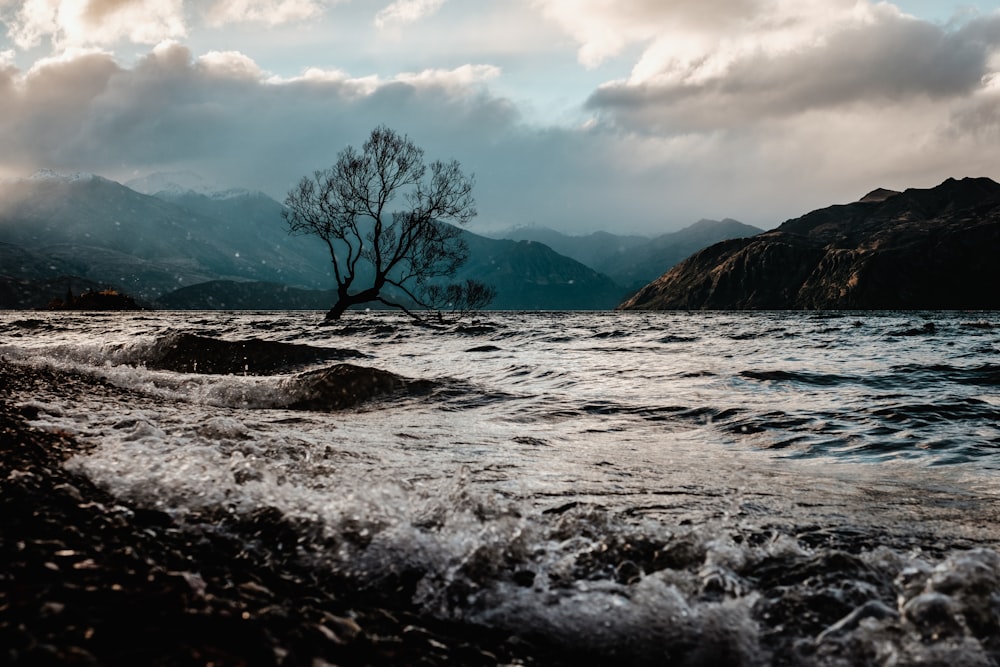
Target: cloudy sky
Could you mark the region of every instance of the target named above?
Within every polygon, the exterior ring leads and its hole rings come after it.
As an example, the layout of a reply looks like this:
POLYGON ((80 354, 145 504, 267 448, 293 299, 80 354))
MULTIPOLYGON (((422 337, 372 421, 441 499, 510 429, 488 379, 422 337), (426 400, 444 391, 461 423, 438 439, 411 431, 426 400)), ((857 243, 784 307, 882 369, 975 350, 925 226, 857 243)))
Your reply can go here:
POLYGON ((258 188, 280 199, 300 176, 332 163, 343 146, 360 143, 374 126, 384 123, 410 136, 433 158, 457 158, 476 178, 480 214, 473 231, 536 223, 569 231, 671 231, 702 218, 732 217, 767 228, 814 208, 856 199, 875 187, 930 187, 950 176, 1000 176, 1000 13, 995 2, 812 0, 0 0, 0 177, 27 175, 39 168, 98 173, 121 181, 159 171, 191 170, 218 184, 258 188))

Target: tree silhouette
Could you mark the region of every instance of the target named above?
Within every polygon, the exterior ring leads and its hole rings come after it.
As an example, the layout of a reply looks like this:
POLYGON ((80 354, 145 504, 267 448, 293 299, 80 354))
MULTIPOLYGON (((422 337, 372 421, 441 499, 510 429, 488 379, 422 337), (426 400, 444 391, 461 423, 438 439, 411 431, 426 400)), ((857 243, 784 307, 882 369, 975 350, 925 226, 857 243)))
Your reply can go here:
POLYGON ((463 174, 457 161, 424 163, 424 152, 408 138, 383 125, 373 130, 359 153, 352 145, 340 152, 334 166, 304 178, 286 195, 284 217, 291 233, 315 235, 327 243, 337 286, 337 299, 325 318, 336 321, 349 307, 374 301, 400 309, 417 319, 426 319, 426 310, 440 317, 445 310, 460 314, 485 307, 494 298, 494 289, 472 280, 459 284, 443 284, 443 279, 453 276, 469 255, 459 225, 465 225, 477 214, 472 193, 474 179, 463 174))

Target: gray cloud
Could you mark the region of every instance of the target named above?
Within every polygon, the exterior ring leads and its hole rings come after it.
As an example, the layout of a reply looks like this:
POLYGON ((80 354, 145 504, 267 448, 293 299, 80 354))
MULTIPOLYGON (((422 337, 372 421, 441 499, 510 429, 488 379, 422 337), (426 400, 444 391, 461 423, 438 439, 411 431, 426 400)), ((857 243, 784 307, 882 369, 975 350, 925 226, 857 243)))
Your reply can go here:
POLYGON ((82 129, 81 120, 93 103, 107 88, 110 81, 120 70, 111 57, 105 54, 88 54, 69 60, 53 61, 32 70, 21 81, 13 70, 7 70, 7 85, 0 85, 0 106, 4 107, 3 131, 0 135, 0 147, 8 163, 14 161, 36 166, 40 155, 54 162, 61 161, 65 150, 79 140, 82 129))
POLYGON ((385 123, 408 134, 434 158, 458 158, 465 169, 476 174, 480 228, 508 226, 532 221, 569 229, 636 228, 646 223, 666 224, 656 197, 643 197, 628 158, 617 163, 618 138, 608 133, 525 127, 514 103, 473 82, 476 68, 398 77, 392 80, 373 81, 334 74, 276 81, 263 74, 255 78, 206 58, 196 59, 184 45, 161 45, 133 66, 125 69, 104 53, 40 65, 28 76, 0 79, 0 104, 15 111, 0 121, 0 151, 8 170, 25 174, 43 166, 62 171, 91 171, 121 179, 154 171, 189 168, 221 183, 260 188, 279 198, 303 175, 331 164, 344 146, 361 143, 374 125, 385 123))
POLYGON ((857 198, 875 187, 931 186, 949 176, 997 175, 995 157, 1000 139, 1000 77, 989 71, 988 57, 996 42, 996 16, 949 31, 913 21, 828 35, 822 46, 788 53, 784 60, 749 51, 721 74, 685 86, 647 83, 645 91, 621 85, 596 92, 590 103, 607 122, 583 128, 528 126, 517 105, 489 87, 500 74, 494 67, 472 65, 393 76, 354 78, 342 72, 310 70, 295 79, 273 77, 239 52, 210 52, 197 58, 185 45, 165 42, 127 67, 106 53, 80 54, 41 62, 25 74, 0 64, 0 171, 24 174, 42 166, 64 171, 93 171, 121 180, 155 171, 191 169, 219 183, 259 188, 279 198, 303 175, 331 164, 344 145, 360 143, 372 127, 383 122, 411 136, 433 158, 455 158, 476 175, 480 216, 472 229, 534 222, 576 231, 669 231, 704 217, 734 217, 766 228, 816 207, 857 198), (886 39, 891 26, 898 54, 865 41, 886 39), (808 71, 820 80, 802 79, 808 71))
POLYGON ((897 15, 883 14, 875 22, 845 27, 826 36, 824 40, 775 55, 757 50, 735 60, 719 74, 690 81, 652 79, 639 84, 617 83, 600 88, 587 101, 588 108, 606 113, 612 121, 630 129, 658 132, 685 132, 732 128, 815 110, 863 104, 879 107, 903 103, 916 97, 953 98, 974 94, 989 71, 989 57, 1000 48, 1000 15, 978 19, 954 31, 897 15))
POLYGON ((988 145, 1000 145, 1000 76, 998 76, 992 89, 960 105, 953 111, 949 126, 949 136, 954 138, 971 137, 988 145))
MULTIPOLYGON (((457 157, 471 171, 480 172, 482 210, 498 217, 498 208, 511 198, 498 190, 498 183, 530 178, 530 168, 511 155, 510 140, 521 133, 519 114, 512 103, 469 81, 470 73, 461 68, 453 73, 458 83, 449 83, 449 72, 374 82, 335 76, 273 81, 263 74, 256 78, 194 58, 186 46, 162 45, 130 68, 123 68, 105 53, 42 64, 19 80, 12 71, 0 72, 0 103, 7 111, 0 122, 0 150, 8 171, 27 173, 42 166, 67 171, 93 171, 114 177, 178 167, 192 168, 223 182, 259 188, 279 197, 301 176, 332 163, 338 151, 350 143, 359 144, 371 128, 382 122, 410 135, 433 157, 457 157), (516 168, 496 164, 505 160, 518 160, 516 168)), ((550 173, 566 172, 564 168, 552 167, 550 173)), ((514 211, 533 207, 513 205, 514 211)))

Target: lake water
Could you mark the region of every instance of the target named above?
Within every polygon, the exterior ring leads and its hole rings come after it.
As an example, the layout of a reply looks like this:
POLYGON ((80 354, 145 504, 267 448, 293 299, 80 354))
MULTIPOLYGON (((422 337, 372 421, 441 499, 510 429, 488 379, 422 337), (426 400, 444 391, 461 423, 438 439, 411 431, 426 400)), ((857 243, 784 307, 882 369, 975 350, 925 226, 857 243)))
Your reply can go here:
POLYGON ((121 497, 177 515, 207 507, 243 514, 271 506, 290 518, 322 526, 323 540, 308 551, 316 566, 348 578, 363 592, 409 581, 406 596, 424 614, 499 628, 514 635, 628 663, 723 664, 993 664, 1000 659, 1000 512, 1000 313, 483 313, 461 325, 431 330, 394 313, 351 313, 340 323, 322 327, 322 314, 310 312, 205 312, 110 314, 1 312, 0 352, 15 363, 56 366, 103 390, 73 393, 54 387, 22 400, 38 411, 36 425, 71 432, 94 448, 67 463, 121 497), (221 376, 146 367, 181 332, 235 341, 267 341, 355 351, 350 362, 421 382, 347 410, 293 410, 291 401, 310 371, 332 362, 259 373, 251 353, 240 372, 221 376))

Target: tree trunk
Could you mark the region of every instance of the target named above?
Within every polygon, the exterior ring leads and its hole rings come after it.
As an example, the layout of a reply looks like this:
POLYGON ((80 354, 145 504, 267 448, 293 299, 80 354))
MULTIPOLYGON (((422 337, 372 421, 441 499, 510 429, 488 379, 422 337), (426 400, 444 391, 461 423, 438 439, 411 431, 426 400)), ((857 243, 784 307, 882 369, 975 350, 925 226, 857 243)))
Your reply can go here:
POLYGON ((325 320, 330 321, 339 320, 345 311, 352 306, 377 300, 379 297, 379 290, 376 288, 370 288, 353 295, 347 293, 345 289, 339 290, 339 297, 337 301, 326 315, 325 320))
POLYGON ((351 304, 346 299, 339 299, 327 313, 325 317, 325 321, 335 321, 340 319, 343 314, 351 304))

